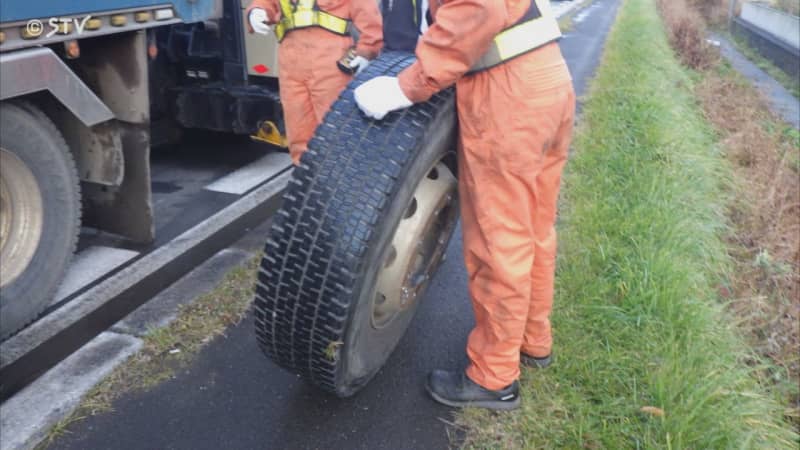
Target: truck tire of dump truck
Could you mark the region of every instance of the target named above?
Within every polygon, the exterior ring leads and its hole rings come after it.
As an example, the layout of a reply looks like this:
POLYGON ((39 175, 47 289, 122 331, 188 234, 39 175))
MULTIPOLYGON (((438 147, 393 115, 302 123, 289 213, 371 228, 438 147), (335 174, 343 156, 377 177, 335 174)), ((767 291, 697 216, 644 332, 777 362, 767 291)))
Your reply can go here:
POLYGON ((3 102, 0 106, 0 337, 4 340, 37 317, 48 305, 60 284, 76 246, 81 212, 79 183, 75 164, 63 137, 53 123, 41 110, 26 102, 3 102))
POLYGON ((378 372, 405 332, 424 293, 442 258, 458 219, 457 181, 455 176, 456 118, 452 89, 435 95, 429 102, 390 114, 382 121, 367 120, 353 100, 353 89, 365 80, 381 75, 394 75, 413 62, 415 57, 406 53, 385 52, 349 85, 324 119, 287 188, 282 207, 275 216, 259 272, 254 305, 256 333, 260 347, 272 361, 340 398, 355 394, 378 372))

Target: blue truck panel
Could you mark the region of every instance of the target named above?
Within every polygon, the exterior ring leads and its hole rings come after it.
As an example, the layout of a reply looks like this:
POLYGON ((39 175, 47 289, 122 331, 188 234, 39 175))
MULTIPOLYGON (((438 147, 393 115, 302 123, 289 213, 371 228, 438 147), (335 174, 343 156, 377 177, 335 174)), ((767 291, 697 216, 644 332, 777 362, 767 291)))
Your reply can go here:
POLYGON ((0 22, 12 22, 55 17, 84 15, 124 9, 152 8, 160 6, 172 6, 177 16, 185 22, 197 22, 215 17, 221 12, 217 0, 181 0, 177 1, 163 0, 74 0, 60 1, 22 0, 3 0, 0 4, 0 22))

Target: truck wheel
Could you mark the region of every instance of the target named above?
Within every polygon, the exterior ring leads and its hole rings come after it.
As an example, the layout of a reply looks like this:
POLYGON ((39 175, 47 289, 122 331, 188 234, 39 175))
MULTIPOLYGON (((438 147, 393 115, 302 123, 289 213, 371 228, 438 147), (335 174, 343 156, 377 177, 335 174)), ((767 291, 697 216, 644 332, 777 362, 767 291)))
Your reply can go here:
POLYGON ((261 265, 255 301, 256 332, 261 348, 273 361, 327 391, 343 397, 353 395, 376 374, 404 334, 448 244, 458 218, 457 186, 454 163, 456 120, 452 90, 435 95, 430 101, 390 115, 378 123, 364 118, 353 100, 353 89, 364 80, 381 75, 395 75, 415 60, 408 53, 386 52, 375 61, 342 94, 323 121, 286 190, 283 206, 276 215, 261 265))
POLYGON ((0 212, 0 338, 5 339, 31 321, 45 308, 59 286, 76 245, 80 218, 80 199, 77 173, 73 159, 63 138, 52 122, 37 108, 27 103, 2 103, 0 107, 0 212))

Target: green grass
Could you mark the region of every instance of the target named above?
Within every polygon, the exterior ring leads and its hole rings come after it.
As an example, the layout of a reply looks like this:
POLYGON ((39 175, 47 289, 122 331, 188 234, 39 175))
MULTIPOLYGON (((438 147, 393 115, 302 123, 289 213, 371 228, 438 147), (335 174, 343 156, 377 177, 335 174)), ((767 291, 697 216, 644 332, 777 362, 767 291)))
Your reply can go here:
POLYGON ((605 55, 584 110, 572 160, 565 177, 561 224, 561 244, 554 323, 556 364, 545 371, 524 371, 522 383, 524 400, 522 410, 502 415, 471 409, 457 416, 456 423, 464 428, 467 448, 537 448, 640 449, 797 448, 798 438, 783 418, 783 407, 756 377, 761 364, 736 330, 733 318, 726 315, 716 293, 731 266, 723 238, 726 228, 725 210, 731 172, 692 94, 692 77, 674 58, 652 0, 626 0, 607 43, 605 55))
POLYGON ((729 39, 744 56, 772 77, 786 89, 796 98, 800 99, 800 80, 790 75, 765 58, 747 43, 746 39, 741 36, 727 32, 726 34, 729 39))

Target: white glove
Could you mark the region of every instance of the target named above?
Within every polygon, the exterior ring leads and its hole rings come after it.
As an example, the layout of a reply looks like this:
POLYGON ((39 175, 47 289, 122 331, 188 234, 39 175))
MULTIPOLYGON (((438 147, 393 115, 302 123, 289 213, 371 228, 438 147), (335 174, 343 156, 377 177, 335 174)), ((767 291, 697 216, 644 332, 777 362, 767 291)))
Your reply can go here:
POLYGON ((349 64, 351 68, 356 69, 356 74, 361 73, 370 64, 369 60, 361 56, 357 56, 351 60, 349 64))
POLYGON ((374 119, 379 120, 383 119, 389 112, 409 107, 414 103, 406 97, 400 87, 398 77, 380 76, 370 79, 355 89, 354 94, 355 99, 359 107, 364 114, 374 119))
POLYGON ((255 33, 267 35, 271 31, 271 27, 267 24, 268 18, 266 10, 259 8, 255 8, 250 11, 248 18, 249 22, 255 33))

